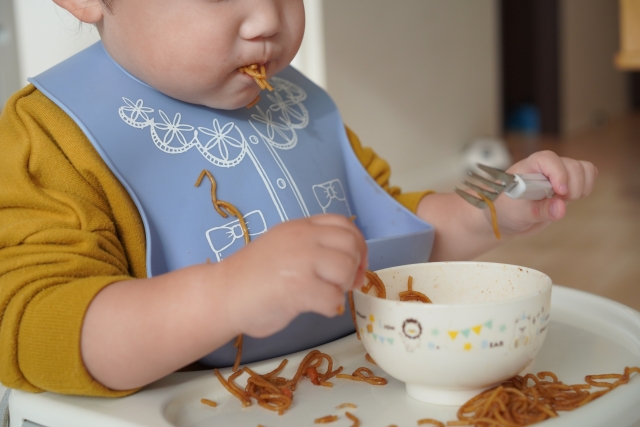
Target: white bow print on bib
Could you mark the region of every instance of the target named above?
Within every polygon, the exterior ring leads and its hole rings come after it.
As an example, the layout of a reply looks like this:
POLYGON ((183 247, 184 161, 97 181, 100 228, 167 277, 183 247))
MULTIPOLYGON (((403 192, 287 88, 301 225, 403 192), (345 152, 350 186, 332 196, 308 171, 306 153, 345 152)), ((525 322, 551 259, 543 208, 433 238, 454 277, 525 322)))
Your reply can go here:
MULTIPOLYGON (((240 245, 244 245, 244 235, 238 219, 223 225, 209 229, 206 233, 207 239, 211 248, 215 254, 218 261, 223 260, 223 253, 226 249, 230 253, 234 252, 230 249, 236 242, 240 245)), ((265 233, 267 229, 266 223, 262 214, 258 209, 243 216, 245 220, 250 236, 256 236, 265 233)))

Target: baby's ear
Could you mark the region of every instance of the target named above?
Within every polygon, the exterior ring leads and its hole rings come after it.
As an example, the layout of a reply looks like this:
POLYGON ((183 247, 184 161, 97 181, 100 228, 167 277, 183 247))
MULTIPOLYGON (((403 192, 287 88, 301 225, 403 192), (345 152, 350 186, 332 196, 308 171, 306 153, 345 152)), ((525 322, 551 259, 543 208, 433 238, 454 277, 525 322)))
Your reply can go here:
POLYGON ((96 24, 103 18, 103 6, 100 0, 53 0, 57 5, 65 9, 81 21, 88 24, 96 24))

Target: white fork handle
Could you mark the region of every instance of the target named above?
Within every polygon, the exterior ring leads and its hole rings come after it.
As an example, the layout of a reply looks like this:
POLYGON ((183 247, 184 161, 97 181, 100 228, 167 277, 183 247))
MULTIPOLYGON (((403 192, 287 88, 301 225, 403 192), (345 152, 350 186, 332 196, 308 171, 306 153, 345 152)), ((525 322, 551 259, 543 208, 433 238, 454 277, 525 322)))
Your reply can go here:
POLYGON ((504 193, 509 197, 515 199, 540 200, 552 197, 554 194, 551 183, 545 175, 541 174, 523 174, 519 175, 515 175, 515 186, 504 193))

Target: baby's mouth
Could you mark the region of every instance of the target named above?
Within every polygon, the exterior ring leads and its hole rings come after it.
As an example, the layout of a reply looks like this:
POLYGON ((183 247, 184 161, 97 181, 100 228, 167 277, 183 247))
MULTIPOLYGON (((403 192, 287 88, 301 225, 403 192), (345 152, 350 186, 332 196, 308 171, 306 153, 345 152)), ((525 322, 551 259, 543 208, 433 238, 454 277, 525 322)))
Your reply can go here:
POLYGON ((272 92, 273 88, 268 82, 267 79, 266 68, 266 64, 256 64, 258 63, 237 68, 237 70, 241 73, 251 76, 261 89, 266 89, 272 92))

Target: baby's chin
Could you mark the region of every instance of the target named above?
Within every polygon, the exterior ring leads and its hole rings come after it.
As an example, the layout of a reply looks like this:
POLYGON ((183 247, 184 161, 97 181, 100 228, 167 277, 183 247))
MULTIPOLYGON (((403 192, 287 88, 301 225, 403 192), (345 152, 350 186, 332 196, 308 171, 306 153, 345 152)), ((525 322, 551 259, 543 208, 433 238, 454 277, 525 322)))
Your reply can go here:
POLYGON ((260 94, 260 87, 251 88, 241 92, 232 94, 220 94, 200 97, 191 102, 216 109, 229 110, 233 110, 246 107, 249 104, 260 94))

